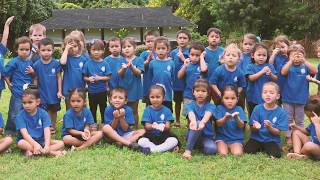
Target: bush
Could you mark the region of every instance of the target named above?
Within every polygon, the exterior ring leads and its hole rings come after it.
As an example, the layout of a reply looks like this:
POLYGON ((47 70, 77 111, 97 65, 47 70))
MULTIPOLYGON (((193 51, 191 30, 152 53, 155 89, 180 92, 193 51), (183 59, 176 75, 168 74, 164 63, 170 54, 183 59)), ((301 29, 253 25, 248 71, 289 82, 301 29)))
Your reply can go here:
POLYGON ((62 52, 63 52, 61 47, 55 47, 54 49, 53 58, 56 59, 60 59, 62 54, 62 52))
POLYGON ((140 56, 140 55, 142 52, 147 50, 147 46, 145 45, 139 45, 138 47, 137 45, 136 52, 136 56, 140 56))

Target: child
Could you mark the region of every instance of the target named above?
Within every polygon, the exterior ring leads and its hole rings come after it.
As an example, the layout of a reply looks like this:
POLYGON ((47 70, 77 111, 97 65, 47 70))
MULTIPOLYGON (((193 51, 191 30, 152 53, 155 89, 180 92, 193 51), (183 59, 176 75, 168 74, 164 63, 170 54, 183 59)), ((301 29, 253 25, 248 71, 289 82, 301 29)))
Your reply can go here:
POLYGON ((31 39, 32 43, 32 48, 30 56, 29 55, 30 60, 34 63, 39 59, 40 59, 38 45, 41 40, 45 38, 46 38, 46 29, 43 25, 39 24, 34 24, 30 26, 29 31, 29 38, 31 39))
MULTIPOLYGON (((0 153, 4 153, 5 152, 9 149, 11 144, 13 143, 13 139, 9 136, 7 136, 1 139, 0 140, 0 153)), ((0 114, 0 134, 4 133, 3 132, 3 120, 1 112, 0 114)))
POLYGON ((302 128, 294 124, 290 125, 293 130, 292 136, 293 146, 293 153, 288 153, 287 155, 288 159, 306 159, 310 157, 319 160, 320 158, 320 139, 319 135, 320 129, 320 117, 319 119, 320 111, 320 99, 318 96, 314 95, 309 97, 308 101, 305 107, 305 112, 311 122, 309 126, 306 128, 302 128))
MULTIPOLYGON (((283 85, 282 95, 282 99, 283 107, 288 114, 288 123, 291 124, 294 122, 298 127, 304 128, 304 107, 307 101, 309 94, 309 83, 307 79, 307 75, 313 75, 317 73, 317 68, 312 64, 306 60, 305 55, 305 51, 303 47, 299 44, 294 44, 289 47, 288 52, 289 60, 283 67, 281 71, 282 76, 286 78, 283 85)), ((292 145, 291 134, 292 132, 290 126, 287 133, 286 138, 287 145, 290 146, 292 145)))
POLYGON ((269 81, 276 81, 277 79, 276 72, 272 64, 268 64, 268 51, 267 47, 262 44, 256 44, 253 49, 252 54, 252 63, 248 64, 248 66, 245 74, 248 80, 248 85, 246 91, 247 107, 249 116, 250 116, 255 106, 264 102, 261 96, 262 88, 263 84, 269 81))
POLYGON ((89 59, 90 57, 87 51, 86 42, 85 36, 83 32, 78 30, 73 30, 75 31, 71 31, 70 34, 72 36, 74 36, 80 40, 81 49, 82 55, 89 59))
POLYGON ((141 137, 145 132, 144 128, 136 131, 133 131, 130 127, 135 123, 132 109, 126 105, 127 101, 127 92, 122 88, 116 88, 111 90, 109 97, 109 99, 111 106, 106 108, 104 113, 105 119, 104 123, 105 125, 102 130, 110 139, 116 142, 134 149, 137 148, 144 153, 148 154, 151 150, 148 148, 140 148, 136 142, 140 136, 141 137))
POLYGON ((257 42, 257 39, 255 35, 250 33, 246 34, 245 34, 242 41, 242 45, 243 53, 242 51, 239 64, 239 68, 244 72, 246 72, 248 65, 252 63, 252 56, 253 50, 257 42))
POLYGON ((183 101, 183 91, 185 87, 184 80, 178 78, 178 72, 181 68, 183 66, 184 62, 188 57, 189 53, 189 50, 188 45, 191 40, 191 35, 189 31, 184 29, 177 31, 176 41, 177 40, 178 47, 170 52, 170 56, 173 60, 175 65, 174 72, 174 76, 173 87, 174 95, 173 99, 175 103, 175 112, 176 122, 175 127, 180 127, 180 119, 181 105, 183 101))
POLYGON ((47 111, 52 121, 51 133, 56 133, 57 112, 61 110, 60 103, 60 98, 64 98, 62 94, 62 87, 61 68, 60 64, 58 60, 52 58, 54 50, 54 42, 48 38, 44 38, 38 43, 39 49, 40 60, 36 61, 33 65, 34 70, 36 75, 37 83, 39 87, 41 103, 41 107, 47 111))
POLYGON ((23 87, 32 82, 32 77, 34 73, 32 66, 31 68, 32 62, 28 58, 31 50, 32 44, 31 40, 27 37, 21 37, 16 39, 14 48, 17 52, 18 56, 10 60, 6 65, 4 71, 4 77, 8 87, 10 90, 12 95, 11 96, 9 106, 8 117, 7 122, 5 128, 5 134, 11 135, 16 133, 15 118, 18 113, 22 108, 22 101, 23 87))
POLYGON ((209 81, 211 85, 214 92, 213 95, 216 97, 213 99, 218 100, 215 104, 219 104, 221 99, 221 92, 224 88, 227 85, 231 85, 237 87, 239 95, 243 89, 246 85, 245 77, 243 72, 236 66, 239 61, 240 56, 241 52, 237 45, 232 43, 233 44, 230 44, 226 47, 222 56, 222 60, 224 61, 224 64, 220 65, 211 76, 209 81))
POLYGON ((110 80, 111 72, 110 68, 107 62, 103 60, 104 53, 105 51, 104 46, 104 42, 101 40, 95 40, 91 43, 90 48, 91 60, 85 63, 83 70, 83 75, 84 81, 86 81, 88 85, 89 106, 94 119, 94 122, 97 123, 97 115, 96 115, 98 104, 100 110, 101 118, 101 122, 104 122, 104 118, 103 114, 105 109, 107 105, 107 81, 110 80))
POLYGON ((61 156, 65 154, 63 150, 65 144, 60 140, 51 140, 50 128, 51 122, 48 113, 44 110, 38 107, 40 104, 40 94, 36 88, 28 84, 28 88, 23 92, 22 98, 23 110, 19 112, 19 113, 15 119, 18 133, 17 138, 17 147, 25 152, 25 156, 30 157, 34 155, 42 155, 61 156))
POLYGON ((84 88, 85 84, 83 78, 82 73, 84 65, 88 60, 88 58, 87 57, 83 55, 82 47, 79 38, 69 35, 65 37, 64 42, 64 50, 60 60, 60 64, 62 65, 63 73, 63 96, 66 97, 66 109, 69 109, 70 105, 68 101, 69 90, 73 88, 84 88))
MULTIPOLYGON (((157 54, 157 58, 156 59, 151 61, 149 65, 149 77, 151 81, 151 85, 156 85, 154 84, 161 85, 165 90, 165 99, 163 103, 163 105, 167 107, 173 112, 172 109, 172 94, 174 75, 174 62, 169 58, 168 57, 168 53, 170 48, 170 44, 167 38, 163 37, 160 37, 155 40, 154 45, 154 49, 157 54)), ((146 104, 150 104, 150 101, 149 103, 146 104)))
POLYGON ((0 45, 0 97, 1 99, 2 90, 5 89, 5 84, 3 76, 4 74, 4 57, 6 54, 8 50, 6 47, 7 46, 7 42, 9 33, 9 29, 10 25, 13 20, 14 16, 10 16, 6 21, 4 26, 3 33, 0 45))
POLYGON ((154 42, 156 38, 160 36, 160 35, 158 31, 147 31, 145 34, 144 38, 145 40, 145 45, 147 46, 147 50, 142 52, 140 55, 140 58, 142 58, 144 62, 145 69, 143 79, 143 96, 144 96, 143 100, 149 105, 151 103, 147 103, 148 95, 148 91, 151 85, 151 80, 149 76, 149 64, 151 60, 156 59, 157 56, 154 50, 154 42))
POLYGON ((244 147, 244 151, 247 153, 254 154, 260 151, 265 152, 272 157, 279 158, 281 157, 280 140, 280 131, 288 131, 288 119, 287 114, 285 110, 278 106, 277 101, 280 97, 279 87, 276 83, 272 82, 268 82, 263 85, 262 92, 262 96, 264 103, 256 106, 253 111, 249 123, 251 131, 251 136, 249 140, 244 147))
POLYGON ((203 148, 203 152, 206 154, 211 155, 216 153, 216 145, 214 142, 214 130, 212 126, 213 114, 215 110, 215 106, 210 103, 210 86, 207 81, 208 80, 203 79, 199 79, 194 83, 192 92, 196 100, 188 104, 187 104, 185 108, 188 115, 187 117, 190 122, 188 129, 187 138, 186 148, 184 154, 183 152, 183 157, 187 159, 191 158, 191 153, 194 147, 199 144, 203 148))
POLYGON ((62 135, 63 141, 66 145, 70 145, 72 150, 78 150, 86 148, 100 141, 103 135, 102 131, 90 131, 89 128, 90 125, 94 124, 94 120, 92 115, 90 111, 86 106, 86 90, 78 88, 74 88, 76 89, 71 90, 69 95, 71 108, 64 114, 63 120, 62 135))
MULTIPOLYGON (((189 58, 184 61, 184 65, 181 68, 178 73, 178 78, 186 80, 185 81, 185 88, 183 92, 183 101, 184 107, 189 104, 194 100, 193 91, 193 86, 197 79, 204 76, 208 69, 207 65, 204 59, 204 48, 202 44, 198 42, 193 42, 190 47, 189 56, 189 58)), ((182 114, 187 115, 184 108, 184 113, 182 114)))
POLYGON ((139 121, 138 112, 138 104, 140 99, 142 99, 142 90, 141 74, 143 73, 144 69, 143 60, 135 55, 136 45, 136 43, 133 38, 129 37, 128 37, 123 40, 122 45, 122 51, 123 55, 125 58, 125 62, 122 63, 122 67, 119 69, 118 74, 120 78, 120 82, 119 83, 120 87, 121 87, 127 90, 128 94, 128 105, 133 109, 135 121, 135 129, 138 129, 138 119, 139 121))
POLYGON ((216 119, 217 133, 216 141, 218 154, 223 155, 227 155, 230 149, 231 154, 238 156, 243 154, 244 127, 247 120, 244 110, 239 106, 237 106, 238 98, 238 93, 236 88, 232 86, 226 86, 222 94, 222 105, 218 105, 215 111, 214 115, 216 119))
MULTIPOLYGON (((307 76, 308 80, 309 81, 317 84, 318 86, 318 88, 317 95, 320 96, 320 64, 318 64, 317 70, 318 68, 318 73, 317 73, 315 78, 311 78, 311 76, 307 76)), ((316 45, 315 49, 317 58, 320 58, 320 41, 319 39, 316 43, 316 45)))
POLYGON ((149 99, 151 104, 145 109, 142 118, 142 124, 144 125, 146 132, 143 137, 139 139, 138 143, 141 147, 146 148, 150 148, 151 153, 160 152, 164 152, 172 150, 179 151, 179 143, 178 139, 176 135, 170 132, 170 125, 173 121, 172 112, 166 107, 162 105, 165 98, 165 92, 163 87, 158 85, 154 85, 150 87, 149 94, 149 99))

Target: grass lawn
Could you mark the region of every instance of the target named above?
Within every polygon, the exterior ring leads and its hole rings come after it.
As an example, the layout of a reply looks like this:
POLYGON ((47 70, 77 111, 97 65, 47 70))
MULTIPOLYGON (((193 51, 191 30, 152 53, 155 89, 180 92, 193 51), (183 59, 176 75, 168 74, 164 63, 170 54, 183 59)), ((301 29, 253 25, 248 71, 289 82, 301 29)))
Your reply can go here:
MULTIPOLYGON (((0 155, 0 173, 2 178, 9 179, 58 179, 79 178, 83 179, 87 178, 106 179, 207 179, 275 179, 279 178, 284 179, 319 179, 320 177, 316 174, 320 171, 319 162, 310 160, 302 161, 290 161, 283 157, 279 159, 274 160, 263 154, 251 155, 246 154, 241 157, 237 157, 229 156, 225 157, 213 156, 205 156, 200 153, 196 152, 191 160, 186 160, 182 159, 182 154, 172 153, 153 154, 148 156, 126 149, 120 150, 113 146, 106 144, 101 144, 85 150, 69 153, 63 157, 57 158, 37 157, 28 159, 21 155, 20 151, 13 145, 13 152, 9 154, 0 155)), ((1 98, 0 109, 6 121, 10 95, 9 91, 5 90, 1 98)), ((179 135, 182 141, 187 128, 173 129, 173 131, 179 135)), ((311 85, 310 93, 314 94, 317 88, 315 85, 311 85)), ((60 129, 54 137, 60 140, 61 131, 60 129)), ((144 105, 140 104, 139 111, 141 117, 144 105)), ((59 119, 61 119, 64 111, 59 112, 59 119)), ((247 126, 246 134, 246 138, 248 138, 249 131, 247 126)), ((317 64, 316 60, 312 59, 313 64, 317 64)), ((57 125, 62 126, 61 120, 57 125)))

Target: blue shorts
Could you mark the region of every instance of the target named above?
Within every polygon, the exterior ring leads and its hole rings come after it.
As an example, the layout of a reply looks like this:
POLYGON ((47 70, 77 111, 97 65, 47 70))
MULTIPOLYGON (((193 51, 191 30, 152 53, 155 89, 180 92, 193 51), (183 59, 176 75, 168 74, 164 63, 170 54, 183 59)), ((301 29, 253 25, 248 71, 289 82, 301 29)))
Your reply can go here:
MULTIPOLYGON (((44 139, 38 139, 32 138, 43 147, 45 146, 45 144, 44 139)), ((17 144, 21 139, 22 141, 23 137, 17 136, 16 140, 17 144)))

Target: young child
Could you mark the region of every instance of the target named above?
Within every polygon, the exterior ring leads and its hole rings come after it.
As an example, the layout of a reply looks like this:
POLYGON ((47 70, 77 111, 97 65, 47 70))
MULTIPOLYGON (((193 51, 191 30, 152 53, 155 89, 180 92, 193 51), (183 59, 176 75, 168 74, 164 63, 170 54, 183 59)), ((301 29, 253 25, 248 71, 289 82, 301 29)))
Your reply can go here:
POLYGON ((227 46, 224 50, 222 57, 224 64, 220 65, 211 76, 209 81, 211 85, 214 92, 213 95, 216 97, 213 99, 218 100, 215 104, 219 104, 221 99, 221 92, 224 88, 227 85, 231 85, 237 87, 239 95, 241 93, 243 89, 246 85, 245 77, 244 74, 237 65, 239 61, 240 56, 241 52, 237 45, 232 43, 227 46))
POLYGON ((70 145, 72 150, 78 150, 86 148, 100 141, 103 135, 102 131, 90 131, 90 125, 94 124, 94 120, 92 115, 90 111, 86 106, 86 89, 74 88, 76 89, 71 90, 69 95, 71 108, 64 114, 63 120, 62 135, 63 141, 66 145, 70 145))
POLYGON ((125 62, 123 62, 121 67, 118 72, 120 79, 119 86, 127 90, 128 94, 128 105, 133 109, 135 121, 135 129, 138 129, 138 119, 139 121, 138 112, 138 108, 139 100, 142 99, 142 95, 143 91, 142 87, 141 76, 144 71, 144 69, 143 60, 135 55, 136 45, 136 43, 134 39, 130 37, 128 37, 123 40, 122 45, 122 51, 123 55, 125 58, 125 62))
POLYGON ((30 26, 29 31, 29 38, 31 39, 32 43, 32 47, 31 52, 29 58, 33 63, 40 59, 38 46, 40 41, 45 38, 46 38, 46 29, 43 25, 39 24, 34 24, 30 26))
POLYGON ((107 107, 104 113, 105 119, 104 123, 105 125, 102 130, 111 140, 122 145, 128 146, 130 148, 134 149, 138 149, 144 153, 148 154, 151 150, 148 148, 141 148, 136 142, 140 136, 141 137, 145 132, 144 129, 134 131, 129 127, 135 124, 135 122, 132 109, 126 105, 127 101, 127 91, 122 88, 116 88, 111 90, 109 97, 109 99, 111 106, 107 107))
POLYGON ((144 67, 145 69, 143 77, 143 96, 144 96, 143 100, 149 105, 151 103, 148 103, 148 91, 151 85, 151 81, 149 73, 149 64, 151 61, 152 60, 157 58, 156 51, 155 53, 154 46, 154 42, 156 38, 160 36, 160 33, 157 31, 147 31, 145 34, 144 38, 145 40, 145 45, 147 46, 147 50, 143 51, 140 55, 140 58, 142 58, 144 62, 144 67))
POLYGON ((293 145, 293 153, 288 153, 287 156, 288 159, 306 159, 310 157, 319 160, 320 158, 320 139, 319 135, 320 129, 320 117, 319 119, 320 111, 320 97, 315 95, 309 97, 308 101, 305 107, 305 112, 308 117, 309 118, 311 123, 310 124, 307 128, 302 128, 294 124, 290 125, 291 129, 293 129, 292 137, 293 145))
POLYGON ((274 68, 272 64, 268 64, 268 48, 262 44, 256 44, 253 49, 252 54, 252 63, 248 64, 247 70, 246 70, 245 74, 248 80, 248 85, 246 90, 247 108, 249 116, 250 116, 255 106, 264 102, 261 96, 262 88, 263 84, 269 81, 276 81, 277 79, 277 73, 274 68))
POLYGON ((31 50, 32 44, 31 40, 27 37, 21 37, 16 39, 14 48, 17 52, 18 56, 10 60, 6 65, 4 71, 4 77, 8 87, 10 90, 12 95, 11 96, 9 106, 8 117, 5 128, 5 134, 10 135, 15 134, 16 132, 15 120, 18 113, 22 108, 22 101, 23 87, 27 86, 27 85, 32 83, 32 79, 34 72, 32 66, 31 68, 32 62, 28 58, 31 50))
POLYGON ((217 148, 218 154, 223 155, 227 155, 230 149, 231 154, 238 156, 242 155, 243 153, 244 128, 247 121, 247 118, 243 109, 239 106, 237 106, 238 99, 238 95, 237 88, 230 86, 226 86, 222 94, 222 105, 218 105, 215 111, 214 117, 216 118, 217 134, 216 138, 217 148))
POLYGON ((89 106, 94 119, 94 122, 97 123, 97 117, 96 113, 97 111, 97 107, 99 106, 101 117, 101 122, 104 122, 104 118, 103 114, 105 109, 107 105, 107 81, 109 81, 111 76, 111 71, 109 66, 107 62, 103 60, 104 53, 105 51, 104 46, 104 42, 101 40, 94 40, 90 46, 90 50, 91 60, 85 63, 83 70, 83 75, 84 81, 86 81, 88 85, 89 106))
MULTIPOLYGON (((289 47, 288 52, 289 60, 283 67, 281 71, 282 76, 286 78, 283 85, 282 95, 282 99, 283 107, 288 114, 288 123, 290 124, 295 123, 298 127, 304 128, 304 107, 307 102, 309 94, 309 83, 307 79, 307 75, 313 75, 317 73, 317 68, 312 64, 306 60, 305 55, 305 51, 303 47, 299 44, 294 44, 289 47)), ((287 145, 290 146, 292 145, 291 133, 292 133, 290 126, 287 133, 286 138, 287 145)))
MULTIPOLYGON (((317 95, 320 96, 320 64, 318 64, 317 70, 318 68, 318 73, 317 73, 315 78, 311 78, 311 76, 307 76, 307 77, 309 81, 317 84, 318 88, 317 95)), ((317 58, 320 58, 320 38, 316 43, 315 50, 317 58)))
POLYGON ((170 52, 170 56, 173 60, 175 65, 174 72, 174 76, 173 87, 174 95, 173 99, 175 103, 175 114, 176 122, 175 127, 180 127, 180 119, 181 105, 183 101, 183 91, 185 87, 184 80, 178 78, 178 72, 181 68, 183 66, 184 62, 188 57, 189 53, 189 50, 188 45, 191 40, 191 34, 188 30, 182 29, 177 32, 176 40, 178 45, 178 47, 170 52))
POLYGON ((88 60, 88 58, 84 55, 83 54, 82 47, 79 38, 76 37, 71 35, 69 35, 65 37, 64 42, 64 50, 62 56, 61 54, 60 64, 62 65, 63 73, 63 96, 66 97, 66 109, 69 109, 70 105, 68 101, 69 91, 70 89, 75 88, 83 88, 85 87, 85 83, 83 79, 82 71, 85 64, 88 60))
POLYGON ((215 106, 210 103, 211 98, 210 97, 210 93, 211 89, 209 84, 206 80, 201 78, 196 81, 193 86, 192 92, 196 100, 188 104, 187 104, 185 108, 188 115, 187 117, 190 122, 188 129, 187 138, 186 148, 184 154, 183 152, 183 157, 187 159, 191 158, 192 154, 192 151, 196 145, 201 145, 203 153, 208 154, 206 155, 211 155, 216 153, 216 145, 214 142, 214 130, 212 125, 213 115, 215 110, 215 106))
POLYGON ((88 53, 86 45, 86 41, 85 36, 83 32, 78 30, 73 30, 75 31, 71 31, 70 34, 72 36, 74 36, 80 40, 81 49, 82 55, 89 59, 90 57, 88 53))
POLYGON ((252 60, 252 56, 253 50, 257 42, 257 40, 256 35, 249 33, 247 34, 245 34, 242 41, 242 45, 243 53, 242 51, 239 64, 239 68, 244 72, 246 72, 247 68, 248 68, 249 64, 253 63, 252 60))
POLYGON ((251 136, 249 140, 244 147, 244 151, 247 153, 254 154, 260 151, 267 153, 270 157, 281 158, 280 139, 280 131, 288 131, 288 119, 287 114, 285 110, 278 106, 277 101, 280 97, 280 92, 279 87, 276 83, 272 82, 268 82, 263 85, 262 96, 264 103, 256 106, 253 111, 249 123, 251 131, 251 136))
POLYGON ((163 87, 158 85, 154 85, 150 87, 149 93, 149 97, 151 105, 148 106, 144 111, 142 118, 142 124, 144 125, 146 132, 143 137, 139 139, 138 143, 141 147, 146 148, 150 148, 151 153, 162 152, 173 150, 178 151, 179 149, 179 143, 178 139, 176 135, 170 132, 170 125, 173 120, 172 112, 166 107, 162 105, 165 98, 165 92, 163 87))
MULTIPOLYGON (((161 85, 165 90, 165 99, 163 103, 163 105, 167 107, 173 112, 172 107, 172 92, 173 88, 174 72, 174 63, 172 59, 168 58, 168 55, 170 47, 170 43, 167 38, 163 37, 160 37, 155 40, 154 45, 154 49, 157 54, 157 58, 156 59, 151 61, 149 65, 149 77, 151 81, 151 85, 161 85)), ((146 104, 150 104, 150 101, 149 103, 146 104)))
MULTIPOLYGON (((12 137, 8 136, 5 137, 1 139, 0 140, 0 153, 3 153, 7 151, 10 147, 10 146, 13 142, 13 141, 12 137)), ((0 134, 4 133, 3 132, 3 126, 4 124, 1 112, 0 114, 0 134)))
POLYGON ((61 156, 65 154, 65 151, 62 151, 64 147, 64 143, 60 140, 51 140, 50 128, 51 122, 48 113, 44 110, 38 107, 40 104, 40 95, 38 91, 34 86, 28 85, 28 87, 23 93, 22 98, 23 110, 19 112, 15 120, 18 133, 17 138, 17 147, 25 152, 25 156, 30 157, 34 155, 42 155, 61 156))
POLYGON ((51 133, 56 133, 57 112, 61 110, 60 103, 60 99, 64 98, 62 94, 62 85, 61 68, 60 64, 58 60, 52 58, 54 50, 54 42, 48 38, 44 38, 38 43, 39 47, 39 51, 40 59, 33 64, 33 68, 35 72, 37 84, 38 84, 40 94, 41 104, 40 106, 47 111, 52 121, 51 133))

